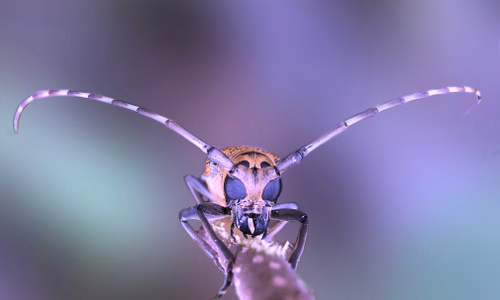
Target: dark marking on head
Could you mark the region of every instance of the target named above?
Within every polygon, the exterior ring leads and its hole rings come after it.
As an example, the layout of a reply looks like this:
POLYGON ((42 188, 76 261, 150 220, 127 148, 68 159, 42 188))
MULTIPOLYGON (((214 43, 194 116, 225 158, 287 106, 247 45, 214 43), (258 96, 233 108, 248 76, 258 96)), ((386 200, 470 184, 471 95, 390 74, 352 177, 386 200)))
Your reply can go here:
POLYGON ((263 168, 268 167, 271 165, 269 163, 264 161, 265 162, 261 162, 260 167, 263 168))
POLYGON ((253 167, 252 170, 252 174, 255 176, 257 176, 258 172, 259 169, 257 167, 253 167))
POLYGON ((249 166, 250 168, 250 163, 246 160, 242 160, 244 161, 240 161, 237 165, 242 165, 248 168, 249 166))

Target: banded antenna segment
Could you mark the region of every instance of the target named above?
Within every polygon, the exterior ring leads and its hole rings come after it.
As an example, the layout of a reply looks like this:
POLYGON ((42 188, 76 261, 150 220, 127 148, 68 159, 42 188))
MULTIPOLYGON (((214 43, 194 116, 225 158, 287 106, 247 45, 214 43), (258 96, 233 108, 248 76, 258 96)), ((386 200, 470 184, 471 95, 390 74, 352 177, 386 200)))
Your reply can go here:
POLYGON ((314 141, 289 154, 289 155, 277 162, 277 167, 280 173, 286 171, 287 169, 300 163, 304 157, 317 148, 344 131, 349 127, 359 122, 376 115, 381 112, 407 103, 419 99, 425 98, 436 95, 442 95, 452 93, 471 93, 476 95, 477 99, 475 103, 464 113, 466 115, 473 111, 478 106, 482 99, 480 91, 474 88, 465 86, 461 87, 456 87, 455 86, 436 89, 432 89, 422 93, 417 93, 394 99, 364 111, 353 116, 341 122, 333 129, 327 132, 314 141))
POLYGON ((192 134, 172 120, 168 118, 155 113, 145 108, 137 106, 133 104, 109 97, 95 94, 66 89, 58 89, 56 90, 42 90, 34 93, 20 103, 16 111, 13 122, 14 130, 17 134, 19 126, 19 120, 24 109, 32 102, 38 99, 60 96, 65 97, 76 97, 88 99, 113 105, 133 111, 158 122, 180 135, 185 139, 192 143, 206 154, 210 160, 230 170, 235 164, 223 153, 218 149, 204 142, 192 134))

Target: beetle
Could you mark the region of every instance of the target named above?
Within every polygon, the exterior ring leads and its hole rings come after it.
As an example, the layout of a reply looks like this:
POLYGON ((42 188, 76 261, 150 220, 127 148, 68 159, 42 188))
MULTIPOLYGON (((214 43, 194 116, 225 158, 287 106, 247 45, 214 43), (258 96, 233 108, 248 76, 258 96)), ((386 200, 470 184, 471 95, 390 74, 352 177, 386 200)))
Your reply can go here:
POLYGON ((292 269, 296 270, 306 242, 308 227, 307 215, 294 203, 276 203, 282 188, 281 175, 290 168, 297 165, 311 152, 358 122, 374 116, 381 112, 412 101, 432 96, 453 93, 471 93, 476 95, 476 102, 464 113, 467 114, 477 107, 482 99, 480 91, 474 88, 465 86, 453 86, 436 89, 432 89, 422 93, 416 93, 394 99, 359 113, 341 122, 335 127, 308 144, 282 158, 261 148, 241 146, 235 146, 220 149, 208 144, 189 132, 172 120, 146 109, 124 101, 92 93, 88 93, 65 89, 49 90, 42 90, 34 93, 19 104, 14 117, 14 130, 17 134, 21 114, 28 104, 38 99, 60 96, 84 98, 109 104, 130 110, 161 123, 199 148, 207 156, 205 170, 199 178, 191 175, 185 176, 185 183, 198 204, 180 211, 179 216, 181 224, 194 241, 198 243, 225 275, 225 279, 215 298, 220 298, 231 284, 233 275, 232 267, 235 258, 229 247, 227 240, 222 238, 214 229, 214 222, 224 218, 230 220, 225 232, 230 232, 231 240, 253 238, 270 239, 289 221, 297 221, 301 223, 297 238, 288 260, 292 269), (189 224, 189 220, 200 220, 204 234, 196 230, 189 224), (227 262, 226 266, 221 262, 227 262))

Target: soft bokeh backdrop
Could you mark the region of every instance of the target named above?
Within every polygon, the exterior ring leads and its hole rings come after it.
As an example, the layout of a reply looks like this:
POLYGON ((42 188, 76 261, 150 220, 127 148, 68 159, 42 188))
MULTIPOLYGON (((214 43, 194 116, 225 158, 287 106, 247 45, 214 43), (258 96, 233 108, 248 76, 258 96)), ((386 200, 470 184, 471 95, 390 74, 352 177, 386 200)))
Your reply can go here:
MULTIPOLYGON (((349 116, 395 97, 449 85, 469 85, 481 89, 485 99, 476 111, 464 118, 460 116, 475 100, 472 94, 456 94, 436 97, 397 108, 359 124, 317 150, 283 176, 284 190, 279 201, 296 201, 310 217, 310 234, 298 271, 320 299, 500 299, 500 5, 498 1, 351 1, 257 1, 3 0, 0 5, 0 299, 206 299, 215 294, 224 277, 178 224, 178 211, 195 203, 184 184, 184 174, 201 175, 205 158, 199 150, 159 124, 123 109, 73 98, 51 98, 32 104, 25 112, 17 135, 13 133, 11 122, 17 103, 39 89, 71 88, 121 98, 170 117, 207 142, 217 146, 254 145, 283 156, 315 138, 349 116)), ((292 224, 283 237, 294 237, 298 226, 292 224)), ((232 287, 226 299, 236 299, 232 287)))

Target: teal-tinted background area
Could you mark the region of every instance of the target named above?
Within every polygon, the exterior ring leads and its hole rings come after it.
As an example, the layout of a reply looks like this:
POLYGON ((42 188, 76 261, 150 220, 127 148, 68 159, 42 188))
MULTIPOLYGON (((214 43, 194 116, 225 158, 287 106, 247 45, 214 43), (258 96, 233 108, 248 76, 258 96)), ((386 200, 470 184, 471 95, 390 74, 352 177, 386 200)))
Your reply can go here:
MULTIPOLYGON (((178 211, 195 204, 182 179, 185 174, 201 175, 206 159, 201 151, 159 124, 124 109, 74 98, 50 98, 31 104, 23 114, 18 135, 13 133, 11 121, 17 105, 32 92, 43 89, 69 88, 120 98, 172 118, 205 141, 216 146, 255 145, 282 156, 318 137, 341 121, 372 106, 403 95, 451 85, 469 85, 481 89, 485 101, 468 117, 460 116, 475 100, 472 94, 438 96, 391 110, 361 123, 316 150, 298 166, 284 173, 281 202, 297 202, 310 218, 310 233, 298 271, 320 299, 500 299, 500 5, 498 1, 229 1, 7 0, 0 3, 0 299, 206 299, 215 294, 224 276, 186 233, 178 221, 178 211)), ((283 236, 294 238, 298 225, 290 224, 283 236)), ((233 287, 225 299, 235 299, 233 287)))

